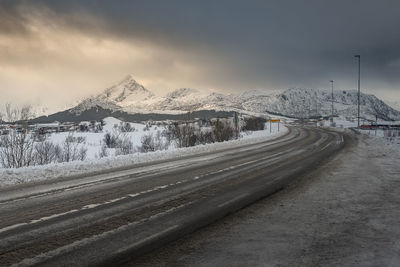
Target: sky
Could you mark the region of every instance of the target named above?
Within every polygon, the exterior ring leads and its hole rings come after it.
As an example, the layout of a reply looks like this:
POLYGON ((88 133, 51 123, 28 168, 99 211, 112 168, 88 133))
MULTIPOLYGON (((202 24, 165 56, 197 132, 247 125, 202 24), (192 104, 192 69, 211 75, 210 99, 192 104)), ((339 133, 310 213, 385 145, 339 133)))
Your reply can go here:
POLYGON ((400 102, 400 1, 340 0, 298 0, 200 1, 183 0, 101 1, 56 1, 37 0, 33 1, 0 0, 0 105, 5 102, 28 103, 46 106, 52 109, 61 109, 80 99, 100 92, 131 73, 139 83, 158 95, 183 87, 234 93, 252 89, 267 90, 280 90, 294 87, 323 89, 330 90, 330 80, 334 80, 335 90, 357 89, 357 60, 354 55, 361 54, 361 90, 387 100, 400 102))

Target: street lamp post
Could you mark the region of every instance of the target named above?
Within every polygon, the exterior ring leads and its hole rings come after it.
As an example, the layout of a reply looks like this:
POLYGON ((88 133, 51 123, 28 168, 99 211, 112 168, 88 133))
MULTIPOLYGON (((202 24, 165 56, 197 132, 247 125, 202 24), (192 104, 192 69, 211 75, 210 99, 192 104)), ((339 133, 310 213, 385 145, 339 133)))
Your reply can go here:
POLYGON ((334 113, 334 107, 333 100, 334 96, 333 91, 333 85, 334 81, 332 80, 330 80, 331 84, 331 102, 332 106, 331 109, 332 107, 331 115, 333 119, 334 113))
POLYGON ((355 55, 354 57, 358 58, 358 127, 360 127, 360 64, 361 58, 360 60, 360 55, 355 55))

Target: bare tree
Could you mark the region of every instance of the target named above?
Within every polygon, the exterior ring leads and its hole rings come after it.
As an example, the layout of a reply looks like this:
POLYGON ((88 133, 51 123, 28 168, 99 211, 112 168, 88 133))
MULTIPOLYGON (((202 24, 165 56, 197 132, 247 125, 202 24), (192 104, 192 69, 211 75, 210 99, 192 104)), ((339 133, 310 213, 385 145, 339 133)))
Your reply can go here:
POLYGON ((13 107, 10 103, 6 103, 5 107, 6 111, 5 118, 7 122, 15 122, 20 121, 25 122, 33 116, 32 108, 30 105, 26 105, 21 107, 13 107))
POLYGON ((17 132, 17 130, 11 130, 8 135, 1 136, 0 159, 2 166, 6 168, 17 168, 25 166, 28 166, 32 164, 33 140, 30 136, 26 131, 21 132, 17 132))
POLYGON ((88 149, 86 147, 82 146, 79 149, 78 156, 78 160, 84 161, 85 160, 87 155, 87 151, 88 149))
POLYGON ((163 137, 163 134, 159 129, 156 133, 156 134, 153 139, 153 143, 154 143, 155 150, 165 150, 169 147, 170 143, 167 139, 163 137))
POLYGON ((62 158, 58 160, 64 162, 68 162, 78 160, 82 160, 86 159, 87 149, 81 145, 85 140, 84 138, 76 137, 75 138, 73 133, 70 133, 65 139, 63 145, 62 154, 62 158))
POLYGON ((135 152, 135 147, 134 149, 133 143, 130 139, 128 135, 124 134, 118 137, 115 155, 126 155, 131 154, 135 152))
POLYGON ((164 131, 162 134, 161 131, 157 131, 157 132, 154 136, 152 133, 142 136, 141 141, 142 146, 141 144, 140 151, 143 152, 148 152, 167 149, 170 144, 170 140, 166 137, 164 131))
POLYGON ((52 142, 48 141, 42 141, 44 142, 39 142, 35 144, 34 149, 34 156, 35 164, 39 165, 43 165, 52 163, 57 161, 57 150, 60 149, 58 145, 54 145, 52 142))
POLYGON ((155 147, 153 137, 154 136, 150 133, 151 134, 147 134, 143 136, 142 135, 141 142, 141 149, 140 147, 141 152, 148 152, 155 151, 155 147))
POLYGON ((215 143, 215 138, 212 131, 208 130, 209 131, 200 131, 198 135, 198 143, 201 144, 215 143))
POLYGON ((197 140, 196 130, 190 123, 186 123, 182 124, 175 123, 170 129, 173 137, 176 141, 178 147, 188 147, 193 146, 196 144, 197 140))
POLYGON ((31 106, 25 106, 21 108, 15 107, 8 103, 6 106, 6 120, 9 122, 20 122, 20 125, 14 127, 9 131, 8 135, 3 135, 1 138, 0 157, 0 161, 3 167, 8 168, 17 168, 31 165, 33 159, 34 139, 28 131, 28 126, 27 121, 31 115, 31 106))
POLYGON ((233 138, 234 134, 234 130, 231 125, 230 125, 226 122, 220 121, 222 120, 217 119, 213 131, 214 136, 216 141, 219 142, 227 141, 233 138))

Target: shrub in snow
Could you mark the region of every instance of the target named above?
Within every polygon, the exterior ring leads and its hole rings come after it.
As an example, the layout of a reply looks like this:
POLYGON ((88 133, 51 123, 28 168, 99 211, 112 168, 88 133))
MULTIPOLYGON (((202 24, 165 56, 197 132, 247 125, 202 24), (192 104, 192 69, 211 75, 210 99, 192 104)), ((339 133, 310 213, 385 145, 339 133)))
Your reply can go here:
POLYGON ((28 166, 32 164, 32 157, 34 146, 34 139, 31 134, 27 133, 26 128, 20 132, 18 132, 15 130, 11 130, 8 135, 1 136, 0 141, 1 145, 0 150, 0 161, 1 165, 5 168, 19 168, 24 166, 28 166))
POLYGON ((35 165, 42 165, 49 164, 55 162, 57 162, 59 155, 60 157, 60 152, 61 148, 57 145, 54 145, 52 142, 48 141, 42 141, 44 142, 39 142, 35 144, 34 151, 34 157, 35 165))
POLYGON ((79 148, 78 157, 77 159, 83 161, 86 159, 87 153, 87 148, 83 146, 82 146, 79 148))
POLYGON ((243 130, 247 131, 251 131, 264 130, 266 121, 266 119, 257 117, 247 117, 249 118, 245 118, 244 121, 245 125, 243 126, 243 130))
POLYGON ((212 132, 210 131, 200 131, 200 132, 197 138, 199 144, 203 144, 213 143, 215 142, 215 138, 212 132))
POLYGON ((99 155, 98 153, 99 158, 108 157, 109 155, 107 148, 104 144, 103 147, 102 145, 99 153, 99 155))
POLYGON ((84 142, 84 138, 75 138, 72 133, 66 137, 64 142, 62 146, 62 155, 59 161, 64 162, 66 162, 78 160, 82 160, 86 159, 87 149, 80 145, 80 144, 84 142))
POLYGON ((220 142, 227 141, 232 139, 234 135, 234 130, 229 123, 225 122, 222 121, 218 119, 215 124, 214 129, 213 127, 213 132, 215 140, 215 141, 220 142))
POLYGON ((153 141, 155 148, 155 150, 167 150, 170 145, 170 141, 163 137, 163 133, 161 131, 157 131, 156 135, 154 137, 154 141, 153 141))
POLYGON ((155 151, 154 139, 152 134, 149 134, 142 136, 141 140, 141 144, 140 151, 143 152, 148 152, 155 151))
POLYGON ((176 143, 179 148, 186 147, 190 147, 196 145, 197 139, 196 133, 196 128, 194 127, 189 123, 182 124, 174 123, 170 128, 172 138, 175 139, 176 143))
POLYGON ((118 136, 114 134, 111 134, 107 132, 104 136, 103 141, 106 147, 109 148, 115 148, 117 145, 118 136))
POLYGON ((123 132, 134 132, 135 130, 135 128, 131 126, 131 124, 127 122, 123 123, 125 122, 121 122, 119 128, 120 131, 123 132))
POLYGON ((88 132, 89 130, 89 126, 85 124, 81 124, 80 126, 79 124, 79 131, 82 132, 88 132))
POLYGON ((161 150, 165 150, 169 147, 170 143, 169 141, 164 138, 161 132, 157 131, 156 135, 150 134, 152 133, 142 136, 141 140, 141 144, 140 151, 143 152, 148 152, 161 150))
POLYGON ((124 155, 133 154, 135 151, 133 143, 130 139, 128 135, 122 134, 124 135, 119 135, 117 139, 116 150, 115 155, 124 155))

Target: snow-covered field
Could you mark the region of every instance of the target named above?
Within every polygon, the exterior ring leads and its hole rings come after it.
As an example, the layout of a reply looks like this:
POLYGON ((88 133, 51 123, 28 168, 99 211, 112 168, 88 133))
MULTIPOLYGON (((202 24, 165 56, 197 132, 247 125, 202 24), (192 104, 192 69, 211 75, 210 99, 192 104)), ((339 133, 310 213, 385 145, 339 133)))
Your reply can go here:
MULTIPOLYGON (((26 167, 15 169, 8 169, 0 168, 0 187, 22 183, 72 176, 95 172, 142 163, 166 159, 177 158, 204 152, 209 152, 227 148, 243 144, 249 144, 279 137, 287 132, 287 128, 281 124, 278 131, 278 124, 272 124, 272 129, 267 123, 267 127, 264 131, 242 132, 241 140, 234 140, 218 143, 214 143, 184 148, 178 148, 172 144, 167 150, 144 153, 137 152, 127 155, 114 156, 115 150, 111 149, 109 157, 98 158, 102 145, 102 141, 105 133, 114 131, 114 125, 119 125, 120 121, 114 118, 106 118, 103 132, 95 133, 89 132, 75 133, 73 137, 82 137, 86 139, 82 144, 88 149, 87 153, 87 157, 85 161, 78 161, 59 163, 55 163, 47 165, 26 167)), ((150 133, 155 134, 159 131, 163 130, 165 126, 156 126, 154 125, 147 130, 145 124, 132 123, 131 126, 135 128, 135 131, 126 133, 135 146, 140 146, 142 136, 150 133)), ((62 144, 69 133, 53 133, 47 139, 57 144, 62 144)))
MULTIPOLYGON (((400 131, 397 129, 379 129, 375 130, 363 129, 357 129, 358 132, 362 134, 377 137, 394 138, 398 138, 400 141, 400 131)), ((357 124, 357 120, 351 121, 347 120, 343 118, 335 118, 334 122, 336 126, 332 126, 330 122, 328 121, 321 121, 322 125, 318 124, 319 126, 339 129, 350 128, 356 128, 358 123, 357 124)), ((379 124, 395 125, 399 125, 400 121, 383 121, 379 120, 378 123, 379 124)), ((361 121, 360 124, 370 124, 365 122, 361 121)))
MULTIPOLYGON (((87 155, 86 159, 91 160, 99 158, 99 154, 102 146, 105 133, 112 133, 116 132, 115 126, 120 126, 121 121, 117 119, 112 117, 104 118, 105 125, 102 132, 94 133, 96 132, 77 132, 72 135, 75 137, 81 137, 86 140, 81 144, 87 148, 87 155)), ((135 130, 131 132, 122 133, 125 135, 132 141, 134 147, 137 147, 141 145, 141 140, 142 136, 147 134, 151 134, 155 135, 158 131, 162 132, 166 127, 162 126, 153 125, 147 129, 145 124, 135 123, 130 123, 131 127, 135 130)), ((61 132, 59 133, 54 133, 49 136, 48 140, 56 144, 62 145, 65 139, 70 133, 68 132, 61 132)), ((113 156, 115 153, 115 149, 109 148, 108 151, 110 156, 113 156)))

